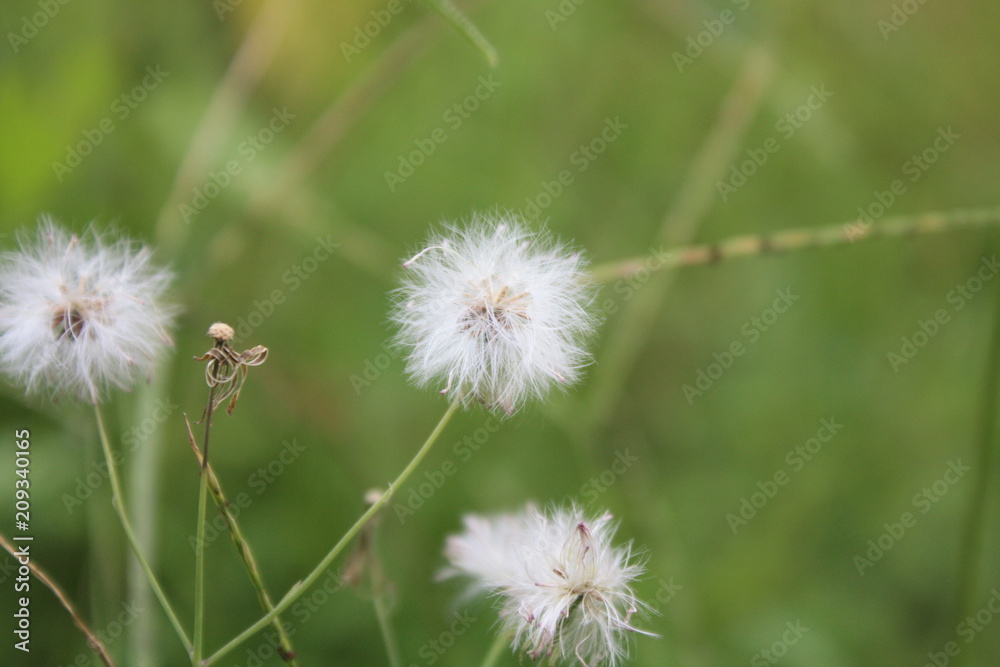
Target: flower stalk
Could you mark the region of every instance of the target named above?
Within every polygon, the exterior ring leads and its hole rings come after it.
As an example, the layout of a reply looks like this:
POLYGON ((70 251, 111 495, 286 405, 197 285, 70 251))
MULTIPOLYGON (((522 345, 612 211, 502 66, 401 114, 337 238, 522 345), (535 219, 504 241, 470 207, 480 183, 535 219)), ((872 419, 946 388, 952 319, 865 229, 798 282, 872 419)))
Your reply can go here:
POLYGON ((94 407, 98 427, 99 437, 104 455, 112 491, 112 505, 119 519, 123 530, 135 556, 139 563, 152 589, 186 651, 190 653, 193 647, 192 643, 185 632, 155 576, 137 541, 122 500, 123 496, 114 459, 99 406, 95 402, 94 407))
MULTIPOLYGON (((192 433, 190 422, 185 419, 190 444, 200 468, 206 472, 208 489, 225 522, 230 535, 257 595, 264 612, 270 612, 274 606, 264 585, 262 575, 251 548, 230 508, 231 504, 224 492, 211 464, 205 461, 192 433)), ((280 618, 276 616, 272 624, 279 636, 279 646, 277 650, 282 659, 291 667, 296 665, 295 654, 291 641, 282 624, 280 618)))
POLYGON ((201 664, 203 652, 204 636, 204 569, 206 514, 208 480, 207 467, 207 455, 216 387, 210 386, 205 418, 205 433, 203 443, 203 451, 207 454, 201 458, 198 508, 195 549, 195 598, 194 621, 194 639, 192 655, 192 664, 196 667, 201 664))
MULTIPOLYGON (((209 388, 208 400, 202 418, 205 423, 204 438, 199 452, 188 423, 189 441, 200 464, 199 498, 195 550, 195 626, 192 662, 195 667, 202 664, 204 645, 204 583, 205 535, 209 478, 213 475, 210 471, 208 458, 212 420, 215 409, 229 398, 227 414, 231 415, 235 408, 250 367, 261 365, 267 359, 268 349, 261 345, 241 353, 234 350, 230 344, 236 333, 228 324, 217 322, 210 326, 207 333, 215 342, 213 347, 195 361, 208 361, 205 372, 206 382, 209 388)), ((253 566, 247 565, 252 583, 260 584, 259 593, 263 592, 264 599, 270 603, 261 581, 255 563, 251 561, 253 566)), ((216 478, 215 486, 218 490, 217 503, 222 495, 216 478)), ((238 547, 247 543, 242 539, 236 543, 238 547)), ((249 550, 240 549, 244 559, 249 550)), ((289 648, 289 657, 295 657, 289 648)))
POLYGON ((341 538, 312 571, 306 577, 291 588, 272 610, 226 644, 202 663, 206 667, 215 664, 240 645, 269 624, 282 612, 290 606, 313 585, 354 538, 391 498, 395 491, 405 483, 430 451, 460 405, 460 401, 454 401, 448 408, 432 432, 410 462, 377 501, 372 504, 341 538))
POLYGON ((784 230, 768 235, 742 235, 711 244, 694 245, 652 253, 656 256, 638 257, 606 264, 594 268, 591 275, 594 280, 602 283, 631 277, 649 271, 666 271, 687 266, 705 265, 742 257, 778 254, 806 249, 835 246, 870 240, 938 233, 967 228, 978 228, 1000 225, 1000 208, 949 211, 941 213, 932 212, 910 216, 896 216, 873 223, 857 220, 816 228, 801 228, 784 230))

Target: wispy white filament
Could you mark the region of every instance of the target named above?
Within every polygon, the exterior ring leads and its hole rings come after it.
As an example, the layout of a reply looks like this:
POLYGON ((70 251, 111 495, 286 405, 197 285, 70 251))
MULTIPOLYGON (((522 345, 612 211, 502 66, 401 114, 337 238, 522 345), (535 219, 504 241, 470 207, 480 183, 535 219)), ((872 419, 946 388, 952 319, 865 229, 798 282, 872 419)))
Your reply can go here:
POLYGON ((566 386, 576 381, 588 359, 585 343, 596 323, 587 310, 595 291, 586 274, 584 258, 544 232, 531 231, 520 218, 511 214, 475 215, 466 227, 448 226, 428 239, 423 248, 403 265, 406 271, 402 285, 394 294, 393 320, 398 324, 397 342, 407 350, 407 371, 419 385, 438 384, 445 393, 512 413, 528 398, 544 396, 554 384, 566 386))
POLYGON ((129 389, 138 378, 148 375, 159 353, 172 343, 167 333, 175 311, 160 302, 172 276, 152 263, 149 250, 125 239, 108 239, 91 229, 80 238, 72 235, 44 217, 34 235, 20 238, 20 250, 0 254, 0 368, 29 391, 56 397, 68 395, 97 403, 109 387, 129 389))
POLYGON ((547 655, 576 665, 618 665, 628 655, 627 632, 640 632, 631 623, 632 615, 646 608, 632 593, 631 584, 644 570, 634 557, 630 543, 617 547, 611 546, 616 526, 609 514, 588 520, 578 507, 541 512, 531 505, 520 513, 485 517, 473 515, 464 517, 465 532, 448 538, 445 554, 453 566, 444 573, 448 576, 464 575, 472 578, 476 586, 498 596, 503 632, 513 637, 513 646, 535 661, 547 655))

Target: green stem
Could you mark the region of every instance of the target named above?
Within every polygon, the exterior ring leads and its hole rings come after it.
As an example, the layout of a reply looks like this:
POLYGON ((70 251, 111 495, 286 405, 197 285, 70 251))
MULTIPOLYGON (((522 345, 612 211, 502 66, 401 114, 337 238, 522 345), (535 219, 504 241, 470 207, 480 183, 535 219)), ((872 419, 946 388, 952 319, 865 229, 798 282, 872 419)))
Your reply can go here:
POLYGON ((954 628, 962 622, 971 606, 977 587, 977 576, 983 545, 987 511, 989 507, 990 480, 995 468, 997 441, 997 407, 1000 402, 1000 300, 995 308, 991 345, 987 359, 980 411, 979 435, 973 468, 975 474, 973 491, 969 499, 969 505, 961 549, 954 628))
MULTIPOLYGON (((230 509, 230 502, 224 493, 217 476, 209 462, 206 467, 208 480, 208 487, 214 501, 227 525, 230 535, 257 595, 262 608, 265 613, 273 609, 273 604, 263 582, 262 575, 249 543, 244 536, 235 516, 230 509)), ((281 656, 290 667, 296 666, 294 649, 279 617, 275 617, 272 624, 279 637, 281 656)), ((195 442, 188 423, 189 442, 194 451, 200 468, 203 464, 202 455, 195 442)))
POLYGON ((391 617, 391 589, 384 572, 379 558, 378 535, 379 519, 373 519, 365 529, 368 539, 363 532, 356 548, 359 553, 359 558, 367 557, 368 565, 373 596, 373 604, 376 617, 385 647, 390 667, 402 667, 402 661, 400 652, 393 628, 391 617), (368 540, 367 549, 365 544, 368 540))
MULTIPOLYGON (((155 566, 157 527, 157 500, 159 493, 159 461, 162 448, 162 429, 157 428, 151 432, 134 451, 131 461, 128 479, 129 504, 131 511, 131 519, 137 530, 136 537, 143 551, 152 555, 155 566)), ((128 661, 148 667, 156 667, 162 662, 157 645, 157 620, 154 615, 143 614, 137 618, 128 638, 128 661)), ((153 376, 152 384, 140 386, 137 390, 137 399, 133 414, 136 423, 140 423, 156 409, 155 402, 164 395, 170 373, 164 364, 160 364, 153 376)), ((152 604, 151 593, 145 582, 145 577, 137 562, 131 561, 127 574, 127 587, 129 598, 135 600, 138 607, 145 608, 152 604)))
POLYGON ((212 422, 215 386, 210 387, 205 416, 205 433, 202 447, 203 455, 201 459, 198 511, 195 550, 195 578, 194 643, 192 655, 192 664, 196 667, 201 664, 203 654, 204 636, 204 565, 205 545, 204 538, 206 526, 206 513, 208 482, 208 475, 207 470, 210 432, 212 422))
POLYGON ((372 276, 382 281, 397 264, 396 251, 389 251, 387 242, 370 228, 353 222, 326 197, 321 202, 304 183, 329 157, 350 131, 393 86, 429 45, 443 27, 437 17, 429 16, 408 28, 384 50, 322 111, 311 125, 275 166, 272 177, 265 183, 258 184, 248 198, 244 210, 246 215, 268 223, 276 223, 276 228, 282 232, 296 231, 312 242, 316 234, 333 232, 341 245, 337 254, 372 276))
POLYGON ((222 78, 216 87, 187 147, 155 224, 159 247, 179 253, 192 225, 178 225, 178 205, 184 195, 202 179, 225 142, 229 129, 238 125, 240 113, 244 110, 253 90, 265 74, 278 49, 286 28, 293 17, 296 3, 289 0, 269 0, 259 10, 222 78))
MULTIPOLYGON (((762 50, 750 53, 719 109, 715 121, 699 147, 692 165, 663 221, 658 239, 669 246, 686 245, 693 242, 703 219, 715 201, 715 184, 735 158, 745 135, 761 104, 773 75, 773 59, 762 50)), ((577 421, 578 440, 599 437, 608 424, 623 393, 624 384, 654 326, 662 304, 672 285, 673 274, 659 274, 623 305, 615 326, 609 333, 602 354, 602 363, 596 367, 591 380, 592 388, 584 419, 577 421)))
POLYGON ((164 611, 174 628, 186 651, 191 652, 193 645, 185 632, 144 556, 133 531, 122 501, 123 497, 114 460, 99 405, 94 404, 100 440, 108 469, 109 480, 112 488, 112 504, 118 516, 124 532, 135 555, 141 566, 152 589, 159 601, 164 611))
POLYGON ((383 591, 375 590, 373 601, 377 620, 384 643, 386 647, 390 667, 402 667, 402 663, 397 643, 394 635, 390 617, 390 611, 386 596, 383 591))
POLYGON ((424 3, 430 7, 446 20, 457 30, 475 47, 482 53, 491 68, 496 68, 499 58, 497 50, 479 30, 471 20, 449 0, 424 0, 424 3))
POLYGON ((717 243, 680 247, 673 250, 597 266, 592 272, 592 278, 599 283, 628 278, 645 271, 665 271, 687 266, 705 265, 736 258, 782 253, 806 249, 852 244, 858 241, 945 232, 966 228, 978 228, 1000 225, 1000 208, 928 213, 887 218, 870 225, 857 220, 822 227, 790 229, 767 235, 747 235, 730 238, 717 243))
POLYGON ((334 546, 308 576, 291 588, 288 592, 271 611, 225 645, 201 663, 206 667, 215 663, 266 626, 279 614, 286 609, 302 595, 316 581, 357 534, 368 522, 389 500, 397 488, 402 486, 426 456, 443 431, 459 405, 457 401, 452 403, 418 452, 387 490, 355 523, 334 546))
POLYGON ((481 667, 493 667, 499 658, 503 653, 505 648, 509 646, 510 638, 502 633, 498 633, 493 643, 484 658, 481 667))
POLYGON ((195 606, 195 613, 194 646, 192 664, 200 666, 203 653, 204 603, 204 540, 206 521, 205 521, 207 498, 207 474, 202 470, 199 488, 199 497, 196 539, 195 606))

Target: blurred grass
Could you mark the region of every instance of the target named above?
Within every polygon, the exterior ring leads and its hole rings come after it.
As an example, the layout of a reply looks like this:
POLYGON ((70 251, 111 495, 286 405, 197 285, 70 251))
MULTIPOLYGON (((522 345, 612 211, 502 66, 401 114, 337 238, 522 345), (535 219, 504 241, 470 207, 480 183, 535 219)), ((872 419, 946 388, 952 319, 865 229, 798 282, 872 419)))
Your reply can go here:
MULTIPOLYGON (((252 498, 240 519, 276 598, 313 566, 363 509, 362 494, 397 475, 447 406, 439 396, 407 385, 399 359, 379 358, 388 335, 386 291, 395 284, 396 265, 434 223, 493 206, 525 209, 612 117, 630 126, 541 213, 556 234, 577 240, 598 264, 647 251, 750 48, 765 47, 775 56, 774 81, 738 152, 779 136, 780 149, 727 201, 714 200, 697 240, 847 220, 902 174, 903 163, 932 144, 939 127, 952 127, 962 137, 892 205, 892 215, 994 205, 1000 139, 995 120, 998 9, 991 3, 925 4, 885 41, 875 23, 893 12, 893 2, 710 3, 584 3, 552 30, 546 16, 559 2, 533 4, 482 2, 469 15, 500 52, 499 87, 455 129, 443 116, 491 74, 479 53, 448 26, 418 33, 419 46, 318 166, 264 209, 248 205, 263 187, 282 180, 283 160, 325 110, 422 23, 441 19, 410 1, 349 63, 341 49, 386 3, 298 3, 272 63, 220 139, 221 149, 205 171, 242 159, 239 146, 284 106, 296 116, 190 224, 171 222, 188 240, 163 257, 179 272, 176 300, 184 305, 166 396, 180 408, 156 430, 165 447, 159 468, 157 561, 165 587, 190 623, 197 476, 179 412, 198 413, 204 400, 203 370, 189 359, 207 349, 207 324, 253 318, 276 289, 284 298, 244 342, 269 346, 272 358, 252 374, 234 418, 218 417, 212 455, 227 492, 252 498), (737 18, 694 62, 679 73, 672 57, 726 8, 737 18), (392 193, 384 176, 439 126, 448 138, 392 193), (791 139, 780 138, 775 123, 804 102, 814 84, 835 93, 791 139), (260 475, 292 438, 307 449, 258 493, 260 475), (297 282, 290 277, 327 235, 341 250, 297 282), (368 361, 386 368, 356 393, 368 361)), ((510 419, 466 462, 454 448, 488 419, 477 410, 458 415, 423 468, 432 472, 451 459, 460 469, 405 523, 386 515, 380 538, 386 574, 395 588, 397 632, 406 664, 430 665, 430 645, 468 605, 477 620, 435 663, 476 665, 491 643, 494 614, 487 603, 458 601, 459 586, 434 583, 444 538, 466 511, 492 512, 576 495, 626 447, 641 460, 596 499, 623 520, 620 536, 648 549, 650 576, 641 589, 652 600, 664 579, 683 587, 645 626, 665 638, 637 640, 635 665, 745 665, 797 620, 810 629, 781 664, 920 664, 955 639, 968 665, 991 665, 1000 648, 1000 624, 990 623, 966 645, 952 627, 961 532, 972 480, 962 479, 862 578, 852 562, 955 459, 972 460, 996 287, 989 283, 897 374, 886 358, 964 282, 997 247, 994 234, 962 232, 691 268, 679 272, 602 431, 577 440, 562 419, 585 423, 589 383, 510 419), (725 519, 766 479, 831 415, 845 428, 734 536, 725 519), (802 297, 692 406, 682 392, 786 286, 802 297)), ((153 243, 157 218, 196 125, 262 3, 244 2, 220 22, 211 4, 69 2, 15 54, 7 37, 0 59, 0 116, 5 122, 0 178, 0 245, 12 248, 14 231, 48 211, 75 229, 113 224, 153 243), (116 128, 60 183, 51 165, 108 115, 116 128), (171 73, 128 117, 118 121, 111 104, 140 81, 151 64, 171 73)), ((106 483, 73 515, 63 505, 94 457, 93 425, 77 407, 39 405, 5 384, 0 412, 5 431, 30 426, 36 556, 102 630, 120 609, 124 546, 108 506, 106 483)), ((375 665, 386 663, 369 594, 349 589, 289 617, 302 664, 375 665)), ((216 647, 258 617, 254 595, 224 535, 209 550, 208 644, 216 647)), ((0 664, 69 664, 86 646, 46 590, 32 588, 33 652, 27 659, 4 643, 0 664)), ((995 557, 1000 539, 994 494, 976 608, 1000 585, 995 557)), ((39 10, 37 3, 18 0, 0 8, 4 36, 39 10)), ((121 396, 107 413, 121 435, 135 426, 132 396, 121 396)), ((183 654, 161 622, 163 665, 183 664, 183 654)), ((618 320, 611 314, 595 350, 598 368, 618 320)), ((224 663, 247 664, 253 640, 224 663)), ((13 489, 11 467, 0 465, 0 489, 13 489)), ((12 580, 0 582, 2 607, 12 604, 12 580)), ((1 525, 11 525, 12 503, 0 502, 1 525)), ((611 284, 601 298, 622 301, 611 284)))

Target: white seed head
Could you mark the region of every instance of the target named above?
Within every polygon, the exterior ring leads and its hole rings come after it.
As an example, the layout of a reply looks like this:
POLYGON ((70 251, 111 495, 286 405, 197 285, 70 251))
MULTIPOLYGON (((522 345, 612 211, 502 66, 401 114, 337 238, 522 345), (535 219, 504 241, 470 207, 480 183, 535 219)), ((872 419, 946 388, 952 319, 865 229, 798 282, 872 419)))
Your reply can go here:
POLYGON ((139 377, 148 376, 160 352, 172 344, 167 332, 176 310, 160 303, 171 277, 168 272, 153 265, 149 250, 124 239, 107 239, 91 229, 82 238, 71 235, 47 218, 40 220, 36 235, 20 238, 20 250, 0 255, 0 368, 31 392, 58 397, 66 395, 97 403, 109 387, 129 389, 139 377))
POLYGON ((601 664, 617 665, 628 656, 628 632, 642 632, 631 625, 631 615, 648 611, 648 607, 635 597, 630 584, 645 571, 634 557, 630 543, 615 548, 611 543, 617 526, 609 514, 586 520, 580 507, 554 508, 544 513, 530 505, 520 513, 484 517, 472 515, 464 517, 465 532, 447 539, 445 554, 452 565, 443 575, 472 577, 476 587, 494 594, 498 598, 503 632, 513 637, 513 647, 535 661, 544 657, 589 666, 601 664))
POLYGON ((207 335, 219 342, 229 342, 234 338, 235 333, 232 327, 224 323, 218 322, 211 325, 208 330, 207 335))
POLYGON ((587 309, 593 300, 594 286, 588 281, 583 257, 545 233, 530 231, 521 219, 511 214, 476 215, 466 227, 446 226, 442 233, 432 235, 421 251, 402 265, 407 269, 401 287, 394 292, 393 320, 398 324, 397 343, 407 350, 407 371, 420 386, 438 383, 446 393, 511 413, 530 397, 543 397, 555 383, 566 387, 576 381, 589 358, 584 344, 597 324, 587 309))

